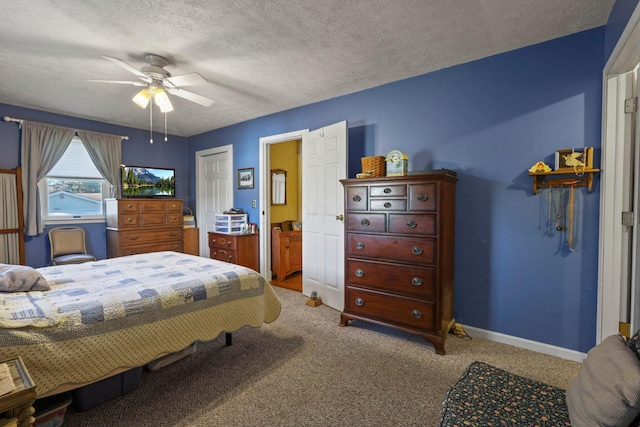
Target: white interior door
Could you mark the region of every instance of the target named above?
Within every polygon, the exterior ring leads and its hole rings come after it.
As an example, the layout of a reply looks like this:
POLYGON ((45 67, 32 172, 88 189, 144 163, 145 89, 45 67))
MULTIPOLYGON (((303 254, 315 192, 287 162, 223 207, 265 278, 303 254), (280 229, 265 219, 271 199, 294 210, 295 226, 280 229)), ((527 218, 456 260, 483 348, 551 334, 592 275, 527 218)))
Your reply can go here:
MULTIPOLYGON (((639 252, 640 246, 638 227, 639 221, 635 219, 633 225, 627 228, 629 242, 623 242, 628 251, 628 259, 630 263, 628 285, 624 290, 621 300, 621 306, 625 316, 622 321, 630 323, 630 333, 632 334, 640 328, 640 256, 639 252)), ((623 167, 628 168, 628 173, 623 174, 628 178, 624 183, 626 197, 624 202, 629 204, 628 211, 633 212, 635 217, 640 213, 640 151, 639 147, 640 141, 640 129, 638 122, 640 113, 636 107, 636 113, 628 114, 627 123, 629 136, 625 138, 626 143, 627 159, 623 167)), ((631 80, 632 98, 638 99, 638 64, 633 71, 627 73, 627 79, 631 80)))
POLYGON ((343 121, 305 134, 302 139, 302 211, 303 277, 302 292, 308 297, 315 290, 325 304, 340 311, 344 309, 344 228, 342 219, 344 214, 344 190, 339 180, 347 177, 347 122, 343 121))
POLYGON ((199 230, 199 248, 200 256, 209 257, 208 236, 208 231, 214 231, 215 215, 223 212, 233 206, 233 145, 224 146, 202 151, 196 153, 196 198, 197 223, 199 230))
POLYGON ((603 137, 601 150, 599 247, 598 274, 598 295, 596 345, 608 336, 619 332, 619 322, 629 322, 633 332, 640 327, 640 288, 637 283, 638 270, 637 231, 632 231, 638 227, 637 194, 638 190, 637 180, 638 170, 635 123, 638 115, 625 113, 625 100, 637 94, 636 73, 640 51, 640 4, 635 9, 607 62, 603 71, 603 137), (635 219, 627 225, 622 223, 622 213, 635 211, 635 219))

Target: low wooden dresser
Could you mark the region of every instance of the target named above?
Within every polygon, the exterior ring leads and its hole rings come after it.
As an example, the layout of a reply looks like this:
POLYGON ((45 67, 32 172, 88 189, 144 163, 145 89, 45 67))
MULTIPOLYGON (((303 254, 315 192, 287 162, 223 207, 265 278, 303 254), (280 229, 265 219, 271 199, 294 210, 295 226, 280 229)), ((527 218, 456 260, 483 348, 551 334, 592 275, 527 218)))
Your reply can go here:
POLYGON ((421 336, 433 344, 438 354, 445 354, 445 340, 453 322, 454 225, 455 187, 457 176, 453 171, 441 170, 401 177, 354 179, 340 180, 345 188, 345 306, 340 319, 340 326, 346 326, 350 320, 361 320, 394 328, 421 336))
POLYGON ((260 271, 259 260, 259 234, 255 233, 247 234, 208 232, 208 236, 210 252, 210 258, 248 267, 256 271, 260 271))
POLYGON ((109 258, 144 253, 163 251, 170 251, 183 252, 183 217, 182 213, 183 201, 178 199, 144 199, 125 198, 121 199, 105 199, 107 230, 107 249, 109 258))

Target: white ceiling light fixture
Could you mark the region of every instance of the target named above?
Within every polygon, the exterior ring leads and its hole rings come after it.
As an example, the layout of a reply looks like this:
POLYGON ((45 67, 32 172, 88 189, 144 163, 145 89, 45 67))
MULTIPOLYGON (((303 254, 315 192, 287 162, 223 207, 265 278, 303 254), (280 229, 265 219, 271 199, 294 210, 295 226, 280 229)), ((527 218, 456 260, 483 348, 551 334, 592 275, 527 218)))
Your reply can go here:
POLYGON ((152 96, 152 92, 149 88, 145 88, 138 92, 132 99, 134 103, 135 103, 142 108, 146 108, 152 96))
POLYGON ((166 113, 173 111, 173 107, 167 94, 164 89, 158 87, 155 91, 154 100, 155 104, 159 106, 161 112, 166 113))

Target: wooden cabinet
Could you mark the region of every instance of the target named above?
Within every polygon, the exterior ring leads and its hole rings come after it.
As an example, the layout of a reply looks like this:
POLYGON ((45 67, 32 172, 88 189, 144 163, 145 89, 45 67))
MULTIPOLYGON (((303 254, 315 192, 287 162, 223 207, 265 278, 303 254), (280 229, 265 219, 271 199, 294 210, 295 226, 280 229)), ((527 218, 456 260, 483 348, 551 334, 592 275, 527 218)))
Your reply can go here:
POLYGON ((184 253, 199 256, 199 228, 190 228, 183 228, 183 243, 184 253))
POLYGON ((283 281, 286 276, 298 271, 302 270, 302 231, 282 231, 278 228, 272 228, 272 249, 271 253, 272 267, 272 272, 276 277, 276 281, 283 281))
POLYGON ((212 232, 208 232, 208 236, 210 252, 210 258, 248 267, 256 271, 260 271, 259 260, 259 233, 247 234, 232 234, 212 232))
POLYGON ((183 201, 176 199, 140 199, 126 198, 124 199, 106 199, 105 203, 107 227, 107 246, 109 258, 142 253, 165 251, 172 251, 183 252, 183 217, 182 213, 183 201))
POLYGON ((344 326, 355 319, 383 325, 421 336, 433 344, 438 354, 445 354, 445 340, 453 322, 454 218, 456 173, 446 169, 412 176, 385 178, 350 179, 341 181, 345 188, 345 256, 345 306, 339 325, 344 326))

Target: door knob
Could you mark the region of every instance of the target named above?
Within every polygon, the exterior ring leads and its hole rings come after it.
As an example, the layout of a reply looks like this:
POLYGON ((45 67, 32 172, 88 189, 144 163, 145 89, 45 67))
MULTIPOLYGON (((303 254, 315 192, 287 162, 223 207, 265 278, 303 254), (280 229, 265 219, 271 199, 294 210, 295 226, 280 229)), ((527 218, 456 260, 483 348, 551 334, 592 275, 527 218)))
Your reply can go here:
POLYGON ((336 218, 336 220, 342 221, 344 220, 344 216, 341 214, 342 215, 337 215, 336 218))

